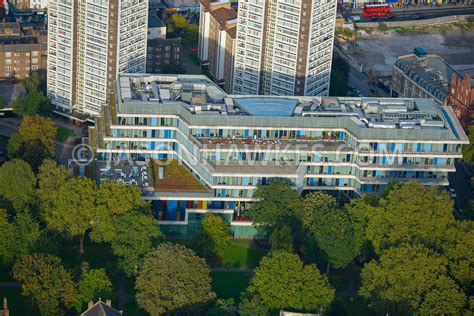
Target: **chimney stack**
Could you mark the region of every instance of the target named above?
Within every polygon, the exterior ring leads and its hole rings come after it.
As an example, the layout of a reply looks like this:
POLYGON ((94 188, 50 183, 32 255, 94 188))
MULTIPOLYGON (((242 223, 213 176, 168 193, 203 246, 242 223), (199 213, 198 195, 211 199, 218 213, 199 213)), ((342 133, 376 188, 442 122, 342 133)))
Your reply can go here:
POLYGON ((88 303, 88 309, 91 309, 92 308, 94 304, 92 300, 89 300, 88 303))
POLYGON ((110 308, 111 306, 111 300, 109 299, 106 300, 106 306, 107 304, 110 308))

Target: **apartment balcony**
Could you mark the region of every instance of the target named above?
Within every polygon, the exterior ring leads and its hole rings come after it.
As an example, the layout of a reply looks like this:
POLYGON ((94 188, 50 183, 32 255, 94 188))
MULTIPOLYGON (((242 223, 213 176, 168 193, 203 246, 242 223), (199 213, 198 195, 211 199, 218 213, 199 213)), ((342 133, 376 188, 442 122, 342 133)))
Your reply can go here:
POLYGON ((215 174, 235 175, 242 174, 240 175, 257 176, 261 175, 263 176, 297 177, 298 175, 298 169, 300 165, 300 162, 294 161, 237 161, 208 161, 208 164, 212 166, 215 174))
POLYGON ((320 139, 300 137, 293 139, 287 139, 283 138, 279 139, 268 139, 264 138, 254 139, 250 137, 246 138, 237 138, 233 139, 216 137, 218 138, 194 137, 192 138, 201 149, 210 151, 231 149, 235 150, 258 151, 276 151, 280 150, 291 151, 305 151, 330 152, 339 150, 341 152, 353 152, 353 149, 345 142, 333 137, 324 137, 320 139))

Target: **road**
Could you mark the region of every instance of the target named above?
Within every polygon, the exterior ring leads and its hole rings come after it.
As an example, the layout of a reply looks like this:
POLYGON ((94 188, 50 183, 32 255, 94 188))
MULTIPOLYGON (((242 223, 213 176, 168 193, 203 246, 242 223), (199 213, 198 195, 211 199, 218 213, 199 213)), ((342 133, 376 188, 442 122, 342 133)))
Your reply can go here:
POLYGON ((201 68, 200 67, 195 61, 192 56, 198 53, 192 53, 191 48, 196 48, 198 44, 184 44, 181 49, 181 57, 180 62, 183 67, 186 71, 186 74, 202 74, 201 68))
POLYGON ((371 87, 369 87, 369 80, 367 74, 361 71, 360 66, 350 58, 336 46, 334 46, 334 52, 342 58, 350 65, 349 78, 348 77, 349 82, 349 86, 354 88, 359 91, 362 96, 371 96, 372 94, 384 97, 389 95, 377 87, 372 87, 372 89, 375 89, 375 93, 370 92, 371 87))
MULTIPOLYGON (((360 22, 381 21, 387 20, 385 21, 395 20, 397 21, 412 20, 416 18, 423 19, 433 18, 446 16, 474 14, 474 5, 469 6, 454 6, 432 7, 415 7, 401 8, 397 7, 392 9, 391 13, 393 17, 392 19, 382 18, 375 19, 367 18, 362 18, 360 22)), ((346 18, 353 15, 357 15, 362 16, 364 10, 360 9, 354 9, 350 11, 343 14, 346 18)))
POLYGON ((457 194, 456 201, 456 205, 459 210, 459 208, 463 209, 467 208, 472 197, 472 192, 469 180, 471 176, 470 172, 463 162, 457 162, 455 166, 456 166, 456 172, 449 174, 448 178, 450 183, 450 186, 454 188, 457 194))

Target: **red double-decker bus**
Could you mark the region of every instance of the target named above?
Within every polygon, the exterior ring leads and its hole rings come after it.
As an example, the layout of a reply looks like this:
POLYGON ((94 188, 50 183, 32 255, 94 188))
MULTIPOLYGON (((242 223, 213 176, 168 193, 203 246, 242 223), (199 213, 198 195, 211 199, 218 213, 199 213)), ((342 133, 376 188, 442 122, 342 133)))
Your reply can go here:
POLYGON ((391 8, 390 4, 365 4, 364 7, 364 11, 363 16, 366 17, 385 17, 390 16, 390 12, 391 8))

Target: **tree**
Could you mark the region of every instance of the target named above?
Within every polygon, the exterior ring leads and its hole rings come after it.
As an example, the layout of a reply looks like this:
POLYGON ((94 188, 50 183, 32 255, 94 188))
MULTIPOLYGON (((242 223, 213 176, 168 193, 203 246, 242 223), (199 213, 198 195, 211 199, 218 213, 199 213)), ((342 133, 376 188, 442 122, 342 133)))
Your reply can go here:
POLYGON ((443 245, 443 253, 449 261, 449 269, 451 274, 463 287, 467 291, 473 287, 474 279, 474 221, 462 221, 460 222, 456 222, 450 229, 446 231, 446 234, 451 237, 450 241, 443 245))
POLYGON ((35 115, 50 116, 52 111, 52 105, 47 97, 41 89, 41 77, 38 75, 32 75, 32 76, 25 78, 21 80, 21 84, 25 89, 27 93, 24 95, 16 99, 13 104, 13 112, 21 117, 31 116, 35 115))
POLYGON ((175 28, 179 30, 187 28, 189 26, 189 22, 183 15, 175 13, 171 17, 171 22, 174 26, 175 28))
POLYGON ((235 302, 233 298, 228 298, 230 299, 217 299, 211 307, 205 314, 205 316, 236 316, 237 314, 237 309, 235 305, 235 302))
POLYGON ((211 285, 210 270, 204 259, 197 257, 193 251, 181 245, 166 243, 160 245, 154 250, 146 255, 143 266, 136 280, 136 287, 137 291, 136 298, 139 306, 153 316, 157 315, 178 313, 180 311, 195 311, 200 309, 200 307, 207 304, 215 298, 215 293, 212 292, 211 285))
POLYGON ((13 103, 13 112, 17 115, 21 117, 25 117, 38 115, 43 116, 50 116, 52 112, 52 106, 50 101, 46 95, 41 91, 34 89, 26 94, 17 98, 13 103))
MULTIPOLYGON (((467 133, 468 135, 469 140, 469 144, 462 146, 463 159, 469 166, 473 167, 474 165, 474 124, 469 124, 467 133)), ((473 114, 472 116, 471 114, 471 119, 474 118, 473 114)))
POLYGON ((275 228, 286 226, 288 225, 292 228, 293 232, 300 228, 301 208, 301 202, 296 191, 292 190, 290 186, 278 181, 274 181, 267 185, 258 187, 253 196, 255 198, 260 200, 254 204, 251 211, 252 220, 261 227, 271 232, 275 228))
POLYGON ((262 301, 259 296, 254 296, 250 298, 246 297, 242 298, 241 302, 239 305, 239 315, 242 316, 268 316, 270 313, 269 309, 262 301))
POLYGON ((207 257, 211 255, 215 255, 219 256, 224 252, 229 245, 231 237, 229 233, 229 228, 227 223, 223 222, 222 218, 219 215, 207 214, 201 222, 201 226, 197 234, 195 239, 195 243, 198 254, 204 257, 207 257))
POLYGON ((95 217, 97 212, 96 207, 96 187, 94 182, 90 179, 82 177, 76 177, 67 180, 59 189, 50 209, 46 209, 44 215, 48 229, 65 233, 71 237, 79 237, 79 250, 80 254, 84 254, 84 241, 85 235, 88 229, 92 228, 95 217))
POLYGON ((106 273, 105 269, 92 269, 87 271, 84 271, 78 284, 78 298, 76 302, 76 309, 79 313, 84 310, 84 306, 89 300, 96 301, 100 298, 110 298, 112 294, 112 283, 108 277, 106 273))
POLYGON ((35 115, 24 118, 19 129, 18 133, 14 134, 9 141, 7 150, 9 158, 19 158, 24 160, 32 166, 33 170, 37 171, 44 159, 55 157, 55 140, 57 128, 50 118, 35 115))
POLYGON ((193 24, 189 24, 186 28, 183 35, 183 43, 186 44, 191 44, 196 43, 198 42, 199 34, 199 25, 194 23, 193 24))
POLYGON ((41 78, 39 75, 35 74, 32 75, 21 80, 21 84, 25 89, 28 93, 33 91, 40 90, 41 82, 41 78))
POLYGON ((323 309, 330 305, 334 297, 334 290, 329 284, 327 277, 320 274, 315 265, 304 265, 297 255, 288 253, 283 251, 273 251, 260 261, 260 265, 256 269, 247 291, 251 295, 258 295, 266 306, 272 309, 280 309, 289 308, 301 311, 318 311, 323 309))
POLYGON ((303 203, 303 208, 302 221, 305 228, 309 228, 313 224, 314 218, 314 214, 321 210, 329 209, 333 209, 337 208, 336 199, 332 196, 324 192, 312 192, 305 197, 303 203))
POLYGON ((374 208, 377 201, 369 196, 365 195, 360 198, 353 200, 344 207, 346 211, 349 215, 354 228, 355 233, 356 243, 362 245, 365 243, 368 243, 366 233, 367 228, 369 219, 369 215, 375 211, 374 208))
POLYGON ((293 238, 291 230, 292 229, 288 226, 284 226, 280 228, 275 228, 270 236, 269 240, 270 240, 272 248, 272 250, 283 250, 288 252, 291 253, 293 252, 293 238))
POLYGON ((368 216, 366 235, 367 239, 371 241, 376 252, 380 253, 384 249, 406 242, 419 242, 430 248, 439 250, 449 237, 446 235, 446 231, 454 224, 455 220, 453 213, 453 203, 447 192, 434 187, 423 186, 418 182, 414 181, 404 185, 400 186, 390 191, 386 197, 379 200, 378 206, 372 209, 368 216))
POLYGON ((96 198, 97 208, 97 215, 94 221, 92 234, 90 238, 98 242, 109 242, 116 238, 117 231, 115 229, 118 222, 120 222, 120 216, 132 211, 136 211, 145 214, 151 214, 149 201, 143 200, 139 189, 135 186, 128 186, 117 181, 105 180, 97 190, 96 198))
POLYGON ((372 300, 377 308, 384 313, 391 313, 395 307, 399 310, 393 313, 401 313, 400 306, 406 306, 409 310, 402 313, 412 312, 423 314, 460 314, 466 301, 466 297, 453 280, 447 276, 447 259, 422 245, 416 245, 402 244, 402 245, 384 250, 379 261, 373 260, 364 266, 361 274, 362 280, 362 285, 359 291, 361 295, 372 300))
POLYGON ((23 296, 29 296, 38 307, 41 314, 46 316, 53 315, 62 315, 65 308, 71 307, 73 303, 77 298, 77 294, 75 286, 70 273, 61 265, 61 259, 52 255, 42 254, 35 254, 26 256, 15 264, 13 268, 13 276, 21 285, 23 296))
POLYGON ((56 194, 61 186, 65 183, 68 173, 67 169, 63 165, 58 165, 55 161, 50 159, 45 159, 39 169, 37 176, 38 182, 38 187, 37 192, 39 199, 40 205, 40 209, 44 210, 51 207, 56 197, 56 194))
POLYGON ((142 265, 144 255, 150 251, 155 246, 165 238, 158 228, 158 223, 151 214, 145 214, 134 211, 127 213, 119 218, 116 223, 115 232, 115 237, 111 242, 111 246, 114 253, 118 258, 119 265, 125 272, 128 276, 135 275, 137 271, 142 265))
POLYGON ((36 178, 29 164, 22 160, 14 159, 3 164, 0 168, 0 196, 11 204, 16 211, 22 210, 27 206, 33 203, 35 194, 36 178))
POLYGON ((304 200, 304 209, 306 214, 312 214, 312 222, 310 230, 314 237, 319 248, 323 250, 328 257, 327 273, 329 273, 330 264, 337 268, 343 268, 349 264, 360 252, 362 244, 358 242, 361 239, 356 238, 354 228, 349 215, 344 209, 337 208, 334 200, 329 199, 322 194, 318 193, 310 193, 304 200))
POLYGON ((0 238, 0 261, 2 265, 10 266, 12 264, 20 258, 37 250, 38 245, 42 237, 43 233, 38 223, 34 221, 30 214, 28 212, 24 211, 17 213, 12 223, 9 221, 8 216, 5 210, 0 210, 0 235, 3 238, 0 238))

